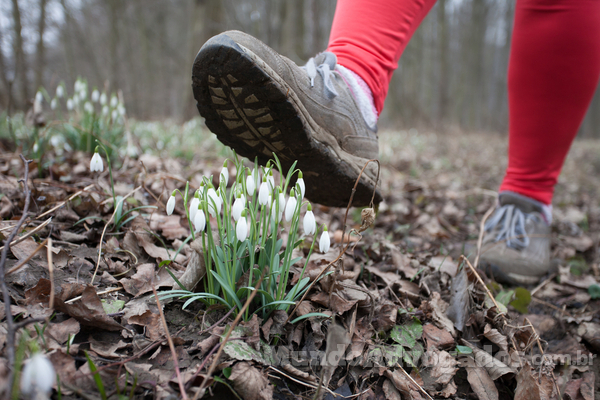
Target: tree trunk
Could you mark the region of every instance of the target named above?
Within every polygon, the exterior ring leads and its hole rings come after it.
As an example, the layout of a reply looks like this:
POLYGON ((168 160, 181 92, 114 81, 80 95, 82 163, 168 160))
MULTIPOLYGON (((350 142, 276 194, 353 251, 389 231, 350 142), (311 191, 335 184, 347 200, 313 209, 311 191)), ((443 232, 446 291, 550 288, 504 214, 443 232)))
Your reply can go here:
POLYGON ((19 10, 18 0, 12 0, 13 6, 13 22, 14 32, 13 49, 15 57, 15 80, 20 86, 22 98, 20 100, 21 107, 26 107, 29 96, 27 77, 27 65, 25 55, 23 48, 23 40, 21 32, 22 30, 20 8, 19 10))
POLYGON ((449 100, 448 96, 449 76, 449 63, 448 52, 449 42, 446 9, 446 0, 438 0, 437 6, 439 11, 437 15, 438 23, 439 59, 439 83, 438 88, 439 92, 438 105, 438 123, 442 126, 447 122, 448 114, 448 106, 449 100))
POLYGON ((37 53, 36 64, 35 77, 35 81, 36 89, 39 89, 43 84, 43 77, 45 57, 44 35, 46 24, 46 6, 47 0, 40 0, 40 14, 38 24, 38 34, 37 53))

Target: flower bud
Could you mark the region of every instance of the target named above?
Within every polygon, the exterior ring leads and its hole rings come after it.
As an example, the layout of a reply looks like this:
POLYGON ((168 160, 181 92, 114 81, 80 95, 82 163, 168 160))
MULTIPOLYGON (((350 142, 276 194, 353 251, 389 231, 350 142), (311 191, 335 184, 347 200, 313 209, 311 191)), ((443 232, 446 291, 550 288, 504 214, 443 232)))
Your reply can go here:
POLYGON ((319 249, 321 253, 326 253, 329 251, 330 245, 330 238, 329 234, 327 230, 327 226, 324 226, 324 228, 319 241, 319 249))

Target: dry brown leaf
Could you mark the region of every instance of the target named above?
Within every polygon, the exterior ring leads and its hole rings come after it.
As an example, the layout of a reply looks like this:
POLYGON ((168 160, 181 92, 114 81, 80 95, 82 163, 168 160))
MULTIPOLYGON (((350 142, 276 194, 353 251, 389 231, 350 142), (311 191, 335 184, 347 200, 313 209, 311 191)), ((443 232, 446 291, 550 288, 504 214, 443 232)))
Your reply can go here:
POLYGON ((126 292, 137 297, 142 294, 152 291, 152 285, 154 281, 155 269, 155 264, 148 263, 136 266, 136 273, 130 278, 124 278, 119 280, 126 292))
POLYGON ((500 333, 497 329, 491 328, 490 324, 486 324, 484 331, 484 336, 492 342, 500 347, 500 349, 506 353, 508 353, 508 342, 506 336, 500 333))
MULTIPOLYGON (((174 254, 170 254, 167 250, 154 244, 154 237, 149 232, 150 228, 143 218, 141 216, 137 216, 131 223, 131 230, 138 241, 138 243, 145 251, 148 255, 158 260, 170 260, 174 254)), ((175 257, 174 261, 182 265, 186 261, 186 257, 180 253, 175 257)))
POLYGON ((389 379, 386 379, 383 384, 382 388, 385 395, 385 399, 392 400, 402 400, 402 398, 399 391, 389 379))
POLYGON ((458 369, 458 361, 446 351, 439 351, 438 349, 426 352, 423 358, 423 365, 426 369, 422 371, 422 376, 426 388, 430 388, 437 391, 449 384, 452 380, 458 369))
POLYGON ((154 213, 152 217, 150 224, 150 229, 154 232, 158 231, 158 230, 162 231, 163 235, 166 239, 171 240, 187 237, 189 230, 182 226, 180 222, 182 218, 178 215, 173 215, 169 216, 154 213))
POLYGON ((66 320, 59 323, 50 323, 44 332, 44 334, 50 336, 59 343, 64 344, 69 340, 69 336, 73 336, 80 332, 80 325, 78 321, 74 318, 70 318, 66 320))
POLYGON ((468 275, 464 267, 452 281, 450 305, 447 310, 447 315, 453 322, 456 329, 462 332, 470 313, 470 297, 469 292, 470 284, 468 275))
POLYGON ((515 373, 513 369, 508 366, 501 361, 495 358, 487 352, 479 348, 464 340, 461 340, 461 344, 469 347, 473 350, 473 354, 469 357, 467 357, 467 362, 474 362, 474 366, 485 368, 489 374, 492 380, 496 380, 505 375, 512 375, 515 373))
POLYGON ((517 386, 515 392, 514 400, 549 400, 553 397, 554 386, 550 379, 546 375, 542 374, 540 375, 536 373, 535 378, 530 364, 527 361, 516 378, 517 382, 517 386), (541 384, 537 382, 539 378, 542 380, 541 384))
POLYGON ((233 383, 234 389, 246 400, 271 400, 273 396, 273 388, 268 381, 264 374, 247 362, 238 362, 233 367, 229 378, 233 383))
POLYGON ((455 340, 452 336, 447 330, 438 328, 430 323, 428 323, 423 326, 423 336, 426 341, 427 345, 427 350, 436 349, 442 349, 451 347, 455 344, 455 340))
POLYGON ((467 379, 470 384, 472 389, 477 395, 480 400, 496 400, 500 397, 497 389, 493 381, 485 369, 480 367, 476 366, 472 368, 466 368, 468 374, 467 379))
POLYGON ((115 351, 127 347, 127 344, 121 340, 118 341, 118 343, 106 342, 102 342, 96 341, 93 337, 89 336, 90 349, 95 352, 102 357, 111 358, 121 358, 125 354, 119 354, 115 351))
POLYGON ((389 378, 398 391, 403 395, 403 399, 412 400, 422 400, 423 396, 417 387, 404 373, 399 370, 390 371, 389 369, 385 369, 384 374, 387 378, 389 378))
POLYGON ((431 299, 427 302, 422 303, 428 303, 427 311, 431 314, 431 317, 437 326, 441 328, 445 329, 449 332, 454 336, 456 335, 453 322, 447 317, 446 312, 448 308, 448 303, 441 299, 440 293, 435 292, 431 292, 431 299))
POLYGON ((160 340, 165 337, 165 333, 163 325, 159 314, 156 314, 149 310, 140 315, 134 315, 128 318, 128 322, 131 324, 135 324, 140 325, 145 327, 145 335, 153 341, 160 340))
POLYGON ((100 299, 97 295, 94 286, 87 286, 81 295, 80 299, 68 304, 63 301, 61 297, 55 298, 55 308, 60 311, 78 320, 82 325, 95 327, 112 331, 118 331, 124 328, 121 325, 106 315, 100 299))

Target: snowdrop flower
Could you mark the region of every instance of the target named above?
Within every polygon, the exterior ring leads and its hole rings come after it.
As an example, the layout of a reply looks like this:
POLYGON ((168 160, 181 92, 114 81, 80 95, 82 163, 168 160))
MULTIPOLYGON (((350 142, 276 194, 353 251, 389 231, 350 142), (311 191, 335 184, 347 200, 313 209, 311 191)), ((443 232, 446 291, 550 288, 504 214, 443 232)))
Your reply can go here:
POLYGON ((306 235, 311 235, 315 233, 316 227, 316 223, 314 215, 312 211, 312 208, 310 202, 307 207, 307 211, 304 218, 303 222, 303 226, 305 234, 306 235))
POLYGON ((100 96, 99 100, 100 104, 104 106, 105 105, 107 104, 107 97, 106 93, 103 92, 100 96))
POLYGON ((290 193, 290 198, 289 198, 285 207, 285 217, 286 221, 290 222, 292 218, 296 208, 297 202, 296 198, 295 191, 293 188, 290 193))
POLYGON ((269 192, 270 192, 268 185, 266 176, 263 176, 263 179, 259 189, 259 197, 258 195, 260 205, 267 205, 269 201, 268 199, 270 194, 269 192))
POLYGON ((243 241, 246 240, 248 232, 248 227, 246 219, 246 213, 244 209, 241 214, 241 218, 237 221, 236 228, 236 236, 239 241, 243 241))
POLYGON ((36 141, 33 146, 33 149, 32 149, 34 153, 37 153, 39 149, 39 146, 37 141, 36 141))
POLYGON ((269 183, 269 187, 271 191, 272 190, 275 188, 275 184, 273 174, 273 172, 271 168, 268 173, 267 180, 267 182, 269 183))
POLYGON ((64 94, 64 89, 62 85, 58 85, 56 89, 56 97, 58 98, 62 98, 64 94))
POLYGON ((23 370, 20 384, 21 392, 29 398, 36 399, 49 399, 52 388, 55 383, 56 375, 55 371, 51 363, 45 355, 41 353, 35 353, 29 360, 23 370))
POLYGON ((126 112, 126 110, 124 106, 120 103, 117 107, 117 112, 118 110, 119 115, 124 116, 126 112))
POLYGON ((205 215, 203 210, 199 208, 196 208, 196 211, 195 216, 193 221, 195 230, 195 233, 197 233, 204 230, 204 229, 206 225, 206 220, 205 215))
POLYGON ((298 178, 296 182, 296 185, 298 185, 300 189, 300 197, 301 199, 304 198, 305 192, 305 184, 303 179, 303 175, 301 171, 299 171, 298 176, 298 178))
POLYGON ((53 98, 55 99, 52 99, 51 104, 51 106, 50 104, 52 110, 55 110, 57 108, 58 102, 57 98, 53 98))
POLYGON ((167 203, 166 207, 166 211, 167 215, 172 215, 172 213, 173 213, 176 201, 175 197, 176 191, 173 191, 167 203))
POLYGON ((81 100, 82 101, 86 100, 87 96, 87 90, 84 86, 79 93, 79 97, 81 100))
POLYGON ((108 116, 108 115, 110 111, 109 107, 106 105, 105 104, 102 108, 102 115, 104 116, 108 116))
POLYGON ((38 91, 35 96, 35 101, 39 103, 42 103, 44 99, 43 94, 39 91, 38 91))
POLYGON ((327 226, 325 225, 319 241, 319 249, 321 253, 326 253, 329 251, 330 245, 330 237, 327 230, 327 226))
POLYGON ((227 166, 227 160, 225 160, 222 168, 220 174, 220 179, 224 180, 225 186, 227 185, 229 177, 229 172, 227 166))
POLYGON ((96 149, 90 163, 90 168, 91 172, 98 171, 98 172, 102 172, 104 167, 103 165, 103 161, 98 152, 98 147, 96 147, 96 149))
POLYGON ((232 215, 235 221, 237 222, 240 218, 245 206, 245 196, 240 192, 239 191, 232 207, 232 215))
POLYGON ((118 104, 118 100, 116 96, 114 94, 111 98, 110 104, 111 108, 116 108, 118 104))
POLYGON ((78 96, 76 95, 74 95, 73 99, 72 97, 74 107, 77 107, 79 105, 80 101, 78 96))
POLYGON ((248 175, 246 179, 246 188, 249 196, 253 196, 256 188, 255 185, 254 175, 251 173, 249 169, 248 170, 248 175))
POLYGON ((119 115, 118 114, 117 110, 116 109, 112 111, 111 116, 113 121, 116 121, 119 115))
POLYGON ((98 102, 99 100, 100 94, 98 90, 96 89, 94 89, 91 95, 91 98, 92 102, 98 102))
POLYGON ((79 79, 77 79, 74 84, 74 92, 78 93, 80 90, 80 83, 79 79))
POLYGON ((222 201, 216 191, 213 187, 209 187, 207 194, 209 203, 208 206, 209 212, 211 216, 216 217, 216 213, 217 214, 221 212, 222 201))
POLYGON ((199 191, 196 191, 193 198, 190 203, 189 212, 189 216, 191 221, 194 222, 195 220, 195 216, 198 210, 199 202, 200 204, 199 195, 199 191))
POLYGON ((88 113, 90 114, 94 112, 94 108, 91 102, 87 101, 84 105, 84 110, 88 113))

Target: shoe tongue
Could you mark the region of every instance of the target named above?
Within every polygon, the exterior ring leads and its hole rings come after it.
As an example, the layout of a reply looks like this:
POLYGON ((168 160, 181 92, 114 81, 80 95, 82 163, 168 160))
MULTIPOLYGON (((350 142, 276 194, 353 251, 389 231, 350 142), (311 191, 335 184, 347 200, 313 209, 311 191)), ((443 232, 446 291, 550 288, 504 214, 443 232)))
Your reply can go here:
POLYGON ((505 205, 510 204, 514 205, 524 213, 528 213, 537 212, 543 215, 544 214, 543 207, 542 203, 517 193, 511 192, 500 192, 499 199, 500 205, 505 205))
POLYGON ((324 52, 320 53, 313 59, 315 59, 315 63, 317 66, 323 64, 327 64, 332 72, 337 64, 337 57, 334 53, 325 51, 327 52, 324 52))

